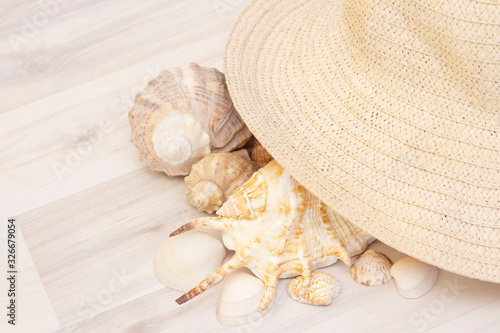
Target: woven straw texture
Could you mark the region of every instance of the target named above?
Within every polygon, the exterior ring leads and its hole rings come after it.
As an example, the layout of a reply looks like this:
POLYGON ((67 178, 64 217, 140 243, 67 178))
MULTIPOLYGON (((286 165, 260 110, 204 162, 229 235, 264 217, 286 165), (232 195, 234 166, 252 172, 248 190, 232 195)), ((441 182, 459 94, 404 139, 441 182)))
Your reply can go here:
POLYGON ((479 279, 500 283, 500 6, 493 2, 437 0, 390 1, 284 0, 256 0, 242 15, 235 26, 226 47, 225 69, 229 90, 235 106, 250 129, 277 161, 308 189, 341 214, 383 242, 409 255, 447 270, 479 279))

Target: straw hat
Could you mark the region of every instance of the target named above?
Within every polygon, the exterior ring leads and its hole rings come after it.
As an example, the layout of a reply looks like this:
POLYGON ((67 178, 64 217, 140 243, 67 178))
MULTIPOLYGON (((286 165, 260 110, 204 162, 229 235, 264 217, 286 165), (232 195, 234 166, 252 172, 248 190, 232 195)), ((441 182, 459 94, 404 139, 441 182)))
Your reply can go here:
POLYGON ((257 0, 246 9, 235 26, 226 48, 225 69, 229 89, 234 103, 249 128, 280 164, 308 189, 341 214, 383 242, 409 255, 447 270, 479 279, 500 282, 500 6, 494 1, 442 0, 359 1, 341 0, 257 0))

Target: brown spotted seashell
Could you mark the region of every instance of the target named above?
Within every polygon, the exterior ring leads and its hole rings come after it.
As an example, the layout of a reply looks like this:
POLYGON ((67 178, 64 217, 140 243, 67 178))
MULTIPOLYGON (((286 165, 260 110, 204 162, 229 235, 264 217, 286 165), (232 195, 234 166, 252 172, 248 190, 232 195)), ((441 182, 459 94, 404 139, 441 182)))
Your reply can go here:
POLYGON ((249 152, 251 160, 253 161, 261 168, 268 164, 269 162, 273 160, 273 158, 262 145, 257 139, 253 138, 249 144, 247 148, 249 152))
POLYGON ((149 83, 143 91, 136 96, 135 103, 129 114, 131 129, 130 139, 138 148, 140 158, 146 160, 153 171, 162 171, 171 176, 189 174, 192 165, 208 154, 213 153, 231 151, 244 145, 252 135, 236 111, 230 98, 225 82, 224 75, 216 69, 202 67, 192 62, 187 66, 164 71, 149 83))
POLYGON ((371 287, 382 285, 389 281, 391 277, 390 271, 393 264, 391 260, 386 255, 374 250, 368 250, 361 255, 351 267, 350 270, 351 277, 358 283, 371 287))
POLYGON ((258 168, 249 158, 245 149, 239 151, 230 153, 226 153, 209 154, 193 165, 189 176, 185 177, 185 181, 187 185, 186 193, 190 198, 190 202, 201 211, 212 213, 220 208, 230 195, 234 193, 237 188, 249 179, 258 168))
POLYGON ((301 276, 297 277, 290 281, 287 286, 287 292, 291 298, 299 302, 315 305, 327 305, 331 304, 331 300, 339 295, 341 290, 340 282, 328 273, 320 272, 313 272, 310 277, 310 281, 305 281, 305 277, 301 276))

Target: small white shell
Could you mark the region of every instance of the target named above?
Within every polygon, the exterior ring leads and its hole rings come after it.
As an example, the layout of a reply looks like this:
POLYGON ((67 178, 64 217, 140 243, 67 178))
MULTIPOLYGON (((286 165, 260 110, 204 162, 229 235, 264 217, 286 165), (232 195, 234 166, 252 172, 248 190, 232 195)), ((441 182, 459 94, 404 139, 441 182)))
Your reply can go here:
POLYGON ((392 267, 390 273, 394 278, 397 290, 402 297, 409 298, 417 298, 422 296, 432 289, 438 277, 438 268, 420 261, 411 257, 404 257, 397 261, 392 267))
POLYGON ((264 311, 257 309, 265 291, 265 286, 263 282, 252 274, 247 268, 240 268, 230 274, 225 278, 221 295, 218 302, 216 314, 220 323, 227 326, 231 326, 244 325, 257 320, 261 318, 270 310, 270 306, 264 311))
POLYGON ((166 286, 172 289, 184 292, 188 291, 209 275, 221 265, 226 255, 226 251, 222 243, 214 237, 203 232, 199 231, 190 231, 184 234, 169 238, 161 245, 156 254, 154 260, 154 271, 159 281, 166 286))
POLYGON ((371 287, 383 285, 391 279, 390 270, 393 264, 391 260, 386 255, 374 250, 368 250, 361 255, 351 267, 350 272, 351 277, 358 283, 371 287))
POLYGON ((287 292, 291 298, 299 302, 315 305, 327 305, 331 304, 331 300, 339 295, 341 290, 340 282, 328 273, 320 272, 313 272, 310 277, 310 285, 307 287, 304 286, 305 278, 304 276, 299 276, 290 281, 287 286, 287 292))

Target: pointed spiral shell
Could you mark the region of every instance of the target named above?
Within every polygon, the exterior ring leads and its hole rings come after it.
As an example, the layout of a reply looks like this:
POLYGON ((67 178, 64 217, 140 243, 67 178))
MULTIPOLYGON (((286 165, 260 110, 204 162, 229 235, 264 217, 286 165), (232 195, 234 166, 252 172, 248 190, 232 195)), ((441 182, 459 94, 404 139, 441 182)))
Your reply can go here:
POLYGON ((248 180, 257 169, 257 167, 249 158, 245 150, 242 150, 237 152, 227 153, 210 154, 206 156, 201 160, 193 165, 191 172, 185 179, 187 186, 186 193, 190 198, 191 203, 201 211, 212 213, 220 208, 230 195, 241 185, 248 180), (246 156, 241 154, 242 151, 246 156))
POLYGON ((299 302, 315 305, 327 305, 331 304, 331 300, 339 295, 341 290, 340 282, 328 273, 320 272, 313 272, 310 278, 310 282, 309 286, 305 285, 305 280, 303 276, 296 277, 287 284, 287 292, 291 298, 299 302))
POLYGON ((182 175, 187 175, 190 171, 192 165, 208 154, 233 150, 244 145, 252 135, 236 111, 229 96, 225 82, 224 75, 214 68, 203 68, 193 62, 185 67, 164 71, 149 83, 143 91, 136 96, 135 103, 129 114, 131 129, 130 139, 138 147, 140 159, 145 159, 153 171, 162 171, 171 176, 182 175))

